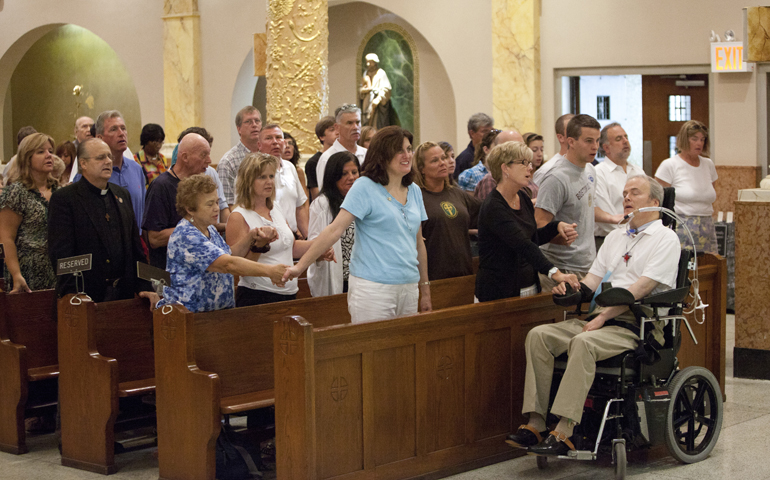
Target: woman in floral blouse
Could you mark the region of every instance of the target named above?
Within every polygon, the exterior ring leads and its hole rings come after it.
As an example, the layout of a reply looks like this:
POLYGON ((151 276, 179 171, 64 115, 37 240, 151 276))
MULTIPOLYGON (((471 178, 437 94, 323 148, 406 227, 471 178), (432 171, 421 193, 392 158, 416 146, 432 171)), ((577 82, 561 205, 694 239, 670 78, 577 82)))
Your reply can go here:
POLYGON ((6 289, 12 293, 27 292, 55 287, 56 278, 48 256, 48 203, 52 194, 59 186, 52 174, 54 165, 53 156, 55 145, 52 138, 42 133, 36 133, 26 137, 20 144, 17 157, 19 175, 17 180, 6 187, 0 196, 0 241, 5 247, 5 266, 4 273, 6 289))
POLYGON ((164 298, 158 303, 158 307, 168 304, 180 303, 193 313, 235 307, 233 275, 267 277, 274 283, 279 283, 287 265, 265 265, 243 258, 251 249, 264 247, 278 238, 275 230, 269 227, 252 229, 237 243, 230 248, 215 228, 219 214, 219 206, 216 183, 205 174, 198 174, 184 179, 179 183, 176 200, 177 212, 184 217, 174 229, 168 244, 167 270, 171 276, 171 287, 164 287, 164 298))

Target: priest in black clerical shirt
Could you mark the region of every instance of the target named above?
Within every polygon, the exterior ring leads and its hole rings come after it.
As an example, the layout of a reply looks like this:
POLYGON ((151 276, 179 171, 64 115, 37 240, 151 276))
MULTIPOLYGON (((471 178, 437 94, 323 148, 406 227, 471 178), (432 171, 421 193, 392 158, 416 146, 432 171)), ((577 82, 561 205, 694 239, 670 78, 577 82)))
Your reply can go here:
MULTIPOLYGON (((137 279, 136 261, 146 262, 129 194, 126 189, 108 182, 112 172, 112 161, 110 149, 102 140, 90 138, 79 144, 77 153, 82 177, 79 181, 58 190, 52 196, 49 207, 48 235, 49 255, 55 269, 59 259, 92 253, 92 269, 83 273, 84 291, 94 301, 99 302, 133 298, 135 293, 150 299, 153 305, 158 299, 149 282, 137 279)), ((77 292, 74 275, 69 274, 60 276, 57 285, 58 296, 77 292)))

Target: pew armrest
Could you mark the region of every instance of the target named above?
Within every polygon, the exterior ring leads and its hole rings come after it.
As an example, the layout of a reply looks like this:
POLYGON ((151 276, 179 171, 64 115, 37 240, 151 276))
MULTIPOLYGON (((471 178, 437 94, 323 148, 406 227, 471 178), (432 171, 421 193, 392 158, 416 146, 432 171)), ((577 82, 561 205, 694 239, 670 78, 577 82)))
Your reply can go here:
POLYGON ((261 391, 220 398, 220 410, 223 415, 232 414, 254 409, 268 407, 275 404, 275 398, 274 389, 261 391))
POLYGON ((119 397, 126 397, 143 395, 153 393, 155 392, 155 378, 148 379, 145 379, 119 383, 118 388, 118 393, 119 397))
POLYGON ((59 374, 59 368, 58 364, 47 366, 28 369, 28 381, 38 381, 50 379, 54 378, 58 378, 59 374))

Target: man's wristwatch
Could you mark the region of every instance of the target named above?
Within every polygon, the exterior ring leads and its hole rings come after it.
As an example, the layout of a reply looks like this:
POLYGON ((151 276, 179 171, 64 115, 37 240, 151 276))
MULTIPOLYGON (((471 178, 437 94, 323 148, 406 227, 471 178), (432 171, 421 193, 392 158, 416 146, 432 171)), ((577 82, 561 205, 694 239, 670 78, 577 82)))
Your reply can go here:
POLYGON ((553 275, 559 271, 557 267, 553 267, 548 271, 547 275, 549 279, 552 279, 553 275))

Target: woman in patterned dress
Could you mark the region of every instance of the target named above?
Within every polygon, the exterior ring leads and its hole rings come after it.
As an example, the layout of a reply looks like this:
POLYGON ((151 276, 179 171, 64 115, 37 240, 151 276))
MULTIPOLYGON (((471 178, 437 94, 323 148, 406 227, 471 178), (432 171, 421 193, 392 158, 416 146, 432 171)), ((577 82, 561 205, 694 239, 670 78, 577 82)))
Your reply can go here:
POLYGON ((142 129, 140 136, 140 142, 142 149, 134 155, 135 159, 142 167, 146 177, 146 185, 148 189, 151 182, 170 167, 168 161, 160 151, 163 145, 165 138, 165 133, 163 129, 160 125, 150 123, 145 125, 142 129))
POLYGON ((51 175, 54 167, 53 156, 55 145, 52 138, 42 133, 36 133, 26 137, 20 144, 17 156, 19 178, 4 189, 0 199, 0 242, 5 246, 5 265, 4 274, 6 290, 15 293, 53 288, 57 282, 48 254, 48 203, 52 194, 58 187, 58 181, 51 175))
POLYGON ((251 229, 236 245, 228 246, 216 230, 219 214, 219 205, 216 182, 204 173, 188 177, 180 182, 177 190, 176 205, 178 213, 183 216, 169 239, 167 269, 171 276, 171 287, 164 287, 164 298, 158 302, 158 307, 179 302, 192 312, 201 312, 235 307, 233 275, 265 276, 275 283, 281 283, 281 277, 287 266, 278 264, 267 266, 244 258, 250 249, 261 248, 278 238, 273 228, 251 229))
MULTIPOLYGON (((314 239, 335 219, 346 195, 359 175, 360 165, 356 156, 347 151, 332 154, 325 168, 324 178, 329 180, 325 182, 320 194, 312 203, 310 207, 309 228, 309 240, 314 239)), ((315 297, 345 293, 348 289, 349 267, 350 258, 354 241, 355 224, 351 223, 338 241, 334 243, 333 247, 338 263, 316 261, 308 267, 308 282, 311 294, 315 297)))

